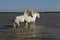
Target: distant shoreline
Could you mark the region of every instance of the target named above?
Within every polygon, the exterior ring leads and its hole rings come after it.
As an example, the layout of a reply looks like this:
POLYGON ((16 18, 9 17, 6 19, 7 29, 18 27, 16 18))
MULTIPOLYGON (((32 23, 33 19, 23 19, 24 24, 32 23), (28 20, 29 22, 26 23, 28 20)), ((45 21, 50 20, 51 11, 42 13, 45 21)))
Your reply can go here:
MULTIPOLYGON (((0 14, 3 13, 24 13, 22 12, 0 12, 0 14)), ((38 12, 41 13, 60 13, 60 12, 38 12)))

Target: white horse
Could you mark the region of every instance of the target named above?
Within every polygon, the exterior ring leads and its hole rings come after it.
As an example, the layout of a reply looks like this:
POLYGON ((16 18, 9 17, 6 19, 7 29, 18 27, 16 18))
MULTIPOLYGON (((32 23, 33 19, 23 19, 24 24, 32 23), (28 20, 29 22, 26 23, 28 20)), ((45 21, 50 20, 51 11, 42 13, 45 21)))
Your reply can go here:
POLYGON ((26 29, 28 27, 28 23, 32 22, 34 26, 35 24, 35 22, 37 17, 40 18, 40 13, 32 11, 32 15, 33 17, 30 16, 26 17, 26 27, 27 25, 26 29))
POLYGON ((18 16, 16 16, 16 20, 15 18, 14 23, 15 23, 19 26, 20 26, 20 22, 24 22, 26 18, 27 16, 28 18, 28 13, 26 12, 31 10, 26 10, 24 13, 24 15, 18 16))
POLYGON ((26 21, 28 22, 32 22, 35 23, 36 19, 36 17, 40 18, 40 14, 37 12, 32 11, 32 15, 33 17, 30 16, 26 17, 26 21))
POLYGON ((16 16, 15 23, 19 26, 20 26, 20 22, 24 22, 25 18, 26 20, 27 15, 23 15, 19 16, 16 16))
POLYGON ((40 18, 40 14, 38 12, 30 11, 32 12, 32 16, 34 17, 28 16, 28 13, 27 15, 25 11, 24 15, 18 16, 16 17, 15 21, 16 25, 17 23, 19 27, 20 25, 19 21, 20 22, 24 22, 24 21, 28 22, 32 22, 35 23, 36 19, 36 17, 40 18))

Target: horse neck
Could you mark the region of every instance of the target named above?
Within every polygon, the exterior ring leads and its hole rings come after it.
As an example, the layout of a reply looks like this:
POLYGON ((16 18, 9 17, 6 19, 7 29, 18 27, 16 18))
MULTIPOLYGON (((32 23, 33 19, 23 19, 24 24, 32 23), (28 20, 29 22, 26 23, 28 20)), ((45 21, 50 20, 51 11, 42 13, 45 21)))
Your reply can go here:
POLYGON ((25 17, 26 17, 29 15, 27 14, 22 15, 25 17))

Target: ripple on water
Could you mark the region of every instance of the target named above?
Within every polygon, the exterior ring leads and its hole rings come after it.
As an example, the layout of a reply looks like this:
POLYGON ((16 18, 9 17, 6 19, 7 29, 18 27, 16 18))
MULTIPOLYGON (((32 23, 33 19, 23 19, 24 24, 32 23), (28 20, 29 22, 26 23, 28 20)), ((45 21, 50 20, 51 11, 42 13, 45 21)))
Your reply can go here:
POLYGON ((37 25, 33 26, 28 30, 26 32, 23 28, 22 30, 23 30, 22 32, 20 27, 18 30, 17 29, 15 33, 14 31, 13 33, 12 28, 4 29, 0 29, 0 39, 3 40, 41 40, 39 39, 44 40, 49 40, 53 39, 51 40, 55 39, 54 40, 58 39, 59 40, 60 38, 60 30, 59 32, 60 28, 51 28, 44 26, 37 26, 39 25, 35 26, 37 25))

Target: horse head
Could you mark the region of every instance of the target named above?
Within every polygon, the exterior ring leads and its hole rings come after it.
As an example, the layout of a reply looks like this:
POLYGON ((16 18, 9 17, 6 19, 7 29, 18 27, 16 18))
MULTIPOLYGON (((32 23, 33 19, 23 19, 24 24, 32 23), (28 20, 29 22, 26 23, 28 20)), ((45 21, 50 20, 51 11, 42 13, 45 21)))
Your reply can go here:
POLYGON ((34 10, 31 11, 33 16, 36 17, 40 18, 40 14, 38 12, 34 12, 34 10))

